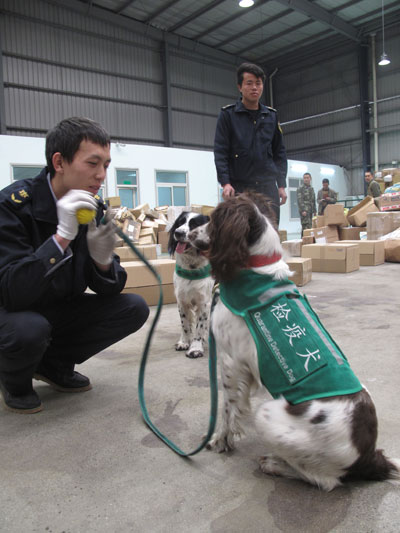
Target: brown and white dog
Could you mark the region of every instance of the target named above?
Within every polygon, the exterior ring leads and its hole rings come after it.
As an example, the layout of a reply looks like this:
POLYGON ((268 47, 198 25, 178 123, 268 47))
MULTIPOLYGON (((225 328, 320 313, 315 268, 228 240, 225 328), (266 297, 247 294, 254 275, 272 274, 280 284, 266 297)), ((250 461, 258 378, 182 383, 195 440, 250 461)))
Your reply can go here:
MULTIPOLYGON (((250 394, 255 389, 263 389, 265 393, 263 401, 254 414, 254 422, 268 454, 259 459, 261 470, 265 473, 304 480, 328 491, 348 480, 355 479, 373 480, 400 479, 400 460, 389 459, 376 447, 377 433, 377 420, 375 408, 369 393, 365 388, 353 394, 327 397, 291 404, 283 396, 272 400, 261 382, 256 345, 243 318, 234 314, 219 300, 212 313, 211 324, 220 363, 224 397, 221 422, 208 447, 221 453, 234 449, 234 437, 244 433, 244 416, 251 413, 250 394)), ((190 237, 194 245, 203 248, 207 247, 213 275, 218 283, 233 280, 241 269, 251 268, 259 274, 271 277, 275 280, 285 280, 290 274, 288 266, 281 258, 282 250, 278 234, 271 221, 269 209, 264 196, 243 194, 219 204, 212 214, 210 223, 191 232, 190 237), (253 257, 275 257, 274 262, 263 266, 251 266, 253 257)))
POLYGON ((181 335, 174 348, 179 351, 186 351, 186 356, 190 358, 196 358, 204 356, 204 347, 207 342, 209 330, 209 320, 212 292, 214 282, 209 273, 205 274, 209 266, 209 261, 199 248, 192 247, 188 237, 190 231, 205 225, 209 220, 208 216, 190 212, 183 212, 175 221, 169 232, 168 250, 171 256, 175 256, 177 268, 174 273, 174 288, 181 321, 181 335))

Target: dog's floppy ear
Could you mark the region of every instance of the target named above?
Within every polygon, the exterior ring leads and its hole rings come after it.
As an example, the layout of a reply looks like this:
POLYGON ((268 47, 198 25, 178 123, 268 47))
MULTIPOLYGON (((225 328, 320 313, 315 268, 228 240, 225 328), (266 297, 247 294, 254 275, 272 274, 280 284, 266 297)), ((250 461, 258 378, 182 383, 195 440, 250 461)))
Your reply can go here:
POLYGON ((168 252, 172 257, 174 254, 176 249, 177 243, 176 239, 174 237, 175 230, 180 227, 180 226, 186 222, 188 212, 184 211, 178 217, 169 231, 168 252))
POLYGON ((231 199, 218 205, 211 215, 211 219, 208 229, 210 239, 209 258, 211 265, 213 275, 217 281, 228 281, 234 277, 239 269, 246 267, 249 259, 249 244, 252 219, 261 218, 253 203, 247 200, 239 201, 236 199, 231 199))

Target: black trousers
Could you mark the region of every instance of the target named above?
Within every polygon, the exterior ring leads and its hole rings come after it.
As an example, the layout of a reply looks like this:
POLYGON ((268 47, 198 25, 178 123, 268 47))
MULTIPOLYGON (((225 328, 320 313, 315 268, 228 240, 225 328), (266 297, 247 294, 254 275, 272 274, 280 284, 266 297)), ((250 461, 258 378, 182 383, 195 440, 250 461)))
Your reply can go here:
POLYGON ((104 297, 94 294, 85 293, 72 301, 59 303, 38 312, 34 311, 9 312, 0 306, 0 376, 8 391, 13 394, 24 394, 32 389, 32 377, 41 361, 58 361, 69 364, 81 363, 97 353, 141 328, 149 316, 149 309, 142 297, 134 294, 122 294, 104 297))
POLYGON ((247 184, 243 183, 232 183, 232 186, 235 190, 235 192, 239 193, 247 191, 252 191, 263 194, 268 197, 271 202, 271 206, 275 215, 276 219, 276 224, 279 228, 280 214, 280 201, 278 189, 275 181, 261 181, 261 180, 254 183, 247 184))

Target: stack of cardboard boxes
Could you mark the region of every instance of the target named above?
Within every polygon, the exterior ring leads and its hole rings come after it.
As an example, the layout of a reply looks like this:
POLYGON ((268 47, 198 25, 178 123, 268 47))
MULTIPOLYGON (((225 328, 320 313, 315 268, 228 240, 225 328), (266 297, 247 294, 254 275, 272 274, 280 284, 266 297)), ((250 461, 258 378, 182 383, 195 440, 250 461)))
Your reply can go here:
MULTIPOLYGON (((161 247, 158 242, 158 235, 165 232, 168 222, 167 215, 168 206, 151 209, 148 204, 143 204, 132 209, 121 207, 120 197, 105 198, 106 203, 113 209, 115 219, 124 233, 134 243, 135 247, 148 261, 157 272, 161 280, 164 303, 172 303, 176 302, 173 286, 173 274, 175 267, 175 260, 168 258, 160 258, 161 252, 161 247)), ((127 273, 127 280, 123 292, 140 294, 149 305, 155 305, 159 302, 160 290, 157 279, 154 275, 124 241, 120 238, 114 252, 120 257, 121 263, 127 273)))
MULTIPOLYGON (((134 244, 139 253, 145 257, 158 274, 160 278, 164 304, 176 302, 173 285, 173 275, 175 268, 175 260, 168 257, 159 257, 168 252, 169 229, 177 217, 185 210, 209 215, 213 208, 212 206, 196 205, 180 207, 168 206, 162 206, 151 209, 148 204, 143 204, 131 209, 121 206, 121 201, 119 197, 105 198, 106 203, 113 209, 114 218, 124 233, 134 244)), ((149 305, 155 305, 159 302, 160 288, 156 277, 131 249, 124 240, 120 239, 114 252, 120 257, 121 263, 127 273, 127 281, 123 292, 140 294, 149 305)))

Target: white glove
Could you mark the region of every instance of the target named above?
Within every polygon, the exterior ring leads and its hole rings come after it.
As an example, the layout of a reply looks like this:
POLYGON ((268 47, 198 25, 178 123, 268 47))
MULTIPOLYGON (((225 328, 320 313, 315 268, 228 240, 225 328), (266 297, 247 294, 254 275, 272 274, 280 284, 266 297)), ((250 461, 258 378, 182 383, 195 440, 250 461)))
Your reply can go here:
POLYGON ((77 190, 73 189, 66 193, 61 199, 57 201, 57 208, 58 220, 57 233, 59 236, 72 241, 76 236, 78 232, 78 228, 79 224, 76 215, 76 211, 80 209, 88 209, 97 211, 98 205, 94 197, 90 192, 83 190, 77 190))
POLYGON ((116 225, 110 218, 107 211, 106 216, 107 224, 101 224, 97 227, 94 219, 88 226, 87 239, 89 254, 96 263, 106 266, 111 264, 113 256, 113 251, 116 244, 116 225))

